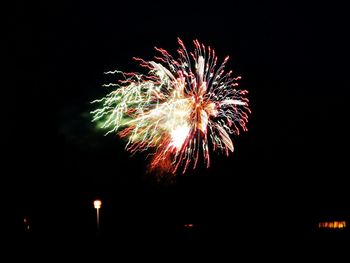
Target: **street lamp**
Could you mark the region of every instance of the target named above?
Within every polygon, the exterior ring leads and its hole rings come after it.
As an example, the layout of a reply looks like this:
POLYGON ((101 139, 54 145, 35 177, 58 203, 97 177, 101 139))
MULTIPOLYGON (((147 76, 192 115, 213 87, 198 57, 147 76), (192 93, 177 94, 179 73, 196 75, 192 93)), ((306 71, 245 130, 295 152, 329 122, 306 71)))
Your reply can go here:
POLYGON ((94 208, 95 208, 97 213, 96 216, 97 231, 99 231, 99 210, 101 207, 101 201, 99 200, 95 200, 94 203, 94 208))

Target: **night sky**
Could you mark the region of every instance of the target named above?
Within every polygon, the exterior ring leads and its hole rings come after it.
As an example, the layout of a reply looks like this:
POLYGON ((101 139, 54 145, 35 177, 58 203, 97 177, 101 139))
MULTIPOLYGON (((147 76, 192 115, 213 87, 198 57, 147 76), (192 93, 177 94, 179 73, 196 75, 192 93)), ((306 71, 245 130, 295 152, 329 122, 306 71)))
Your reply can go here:
POLYGON ((10 31, 10 46, 15 48, 13 76, 2 101, 3 116, 2 145, 5 172, 2 176, 9 180, 11 192, 8 197, 15 205, 15 231, 23 234, 23 216, 30 219, 32 236, 55 240, 63 236, 72 240, 95 237, 95 212, 91 202, 96 198, 101 198, 101 236, 133 248, 149 243, 158 245, 170 242, 179 253, 186 244, 225 244, 230 252, 235 249, 230 245, 238 242, 238 247, 258 247, 270 237, 274 245, 280 241, 294 239, 300 245, 315 242, 315 224, 321 220, 336 219, 349 220, 348 160, 349 138, 348 112, 349 90, 349 66, 348 15, 343 5, 299 1, 226 1, 199 2, 182 1, 146 1, 139 3, 132 1, 46 1, 34 4, 27 1, 17 2, 15 8, 8 16, 8 22, 15 29, 10 31), (147 163, 146 154, 131 155, 124 150, 125 142, 113 135, 105 136, 91 122, 90 111, 94 109, 90 102, 105 95, 109 90, 101 85, 114 81, 102 72, 116 69, 128 72, 142 69, 131 58, 135 56, 150 61, 156 53, 153 46, 162 47, 174 55, 178 46, 177 37, 181 38, 190 51, 193 47, 192 40, 196 39, 214 48, 219 58, 230 57, 227 67, 242 77, 240 88, 248 90, 252 113, 248 125, 249 131, 234 138, 235 152, 228 157, 213 153, 211 167, 207 169, 201 166, 174 180, 157 182, 154 177, 145 175, 147 163), (195 225, 191 230, 183 228, 187 222, 195 225))

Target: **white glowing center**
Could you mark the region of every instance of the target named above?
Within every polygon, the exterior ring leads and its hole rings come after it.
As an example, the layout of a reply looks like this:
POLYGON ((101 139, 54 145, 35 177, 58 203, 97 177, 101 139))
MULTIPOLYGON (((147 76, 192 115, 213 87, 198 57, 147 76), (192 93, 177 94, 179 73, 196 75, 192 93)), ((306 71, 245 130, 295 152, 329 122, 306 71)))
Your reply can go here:
POLYGON ((190 128, 186 125, 182 125, 184 126, 178 126, 173 130, 171 132, 171 136, 172 140, 170 144, 171 147, 175 147, 177 150, 181 150, 182 146, 184 143, 189 134, 190 128))

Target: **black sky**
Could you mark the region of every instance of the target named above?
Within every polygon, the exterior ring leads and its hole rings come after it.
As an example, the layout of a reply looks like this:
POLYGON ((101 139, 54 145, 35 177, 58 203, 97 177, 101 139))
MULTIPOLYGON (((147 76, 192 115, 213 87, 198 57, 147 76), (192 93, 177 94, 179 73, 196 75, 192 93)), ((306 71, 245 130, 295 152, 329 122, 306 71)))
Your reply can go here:
POLYGON ((46 1, 40 3, 18 2, 9 17, 9 23, 16 28, 9 33, 14 47, 14 75, 3 105, 6 127, 2 132, 6 176, 14 190, 10 195, 21 213, 30 214, 41 232, 80 228, 82 232, 94 225, 90 204, 95 196, 107 201, 105 228, 111 231, 119 224, 132 224, 144 229, 153 224, 176 226, 185 222, 194 222, 215 233, 217 224, 235 229, 233 225, 257 225, 251 233, 264 226, 272 227, 274 219, 279 227, 295 223, 306 231, 321 218, 349 216, 348 192, 347 187, 349 135, 348 121, 349 81, 348 17, 344 7, 333 2, 326 3, 299 1, 218 1, 208 3, 201 1, 145 1, 141 4, 130 1, 46 1), (158 184, 144 174, 146 163, 142 154, 131 157, 123 148, 124 143, 114 136, 107 137, 95 130, 88 113, 92 109, 89 102, 107 93, 101 85, 110 81, 102 72, 115 69, 130 71, 139 69, 131 57, 150 59, 155 55, 154 46, 161 47, 173 54, 177 50, 177 36, 183 40, 188 49, 192 48, 192 40, 196 39, 214 48, 221 59, 229 54, 230 60, 227 66, 243 77, 239 87, 249 90, 252 113, 248 126, 250 131, 235 139, 236 152, 228 157, 214 154, 210 169, 200 168, 178 179, 177 183, 168 185, 158 184), (65 210, 72 214, 72 220, 68 223, 65 210), (52 228, 59 223, 62 227, 52 228))

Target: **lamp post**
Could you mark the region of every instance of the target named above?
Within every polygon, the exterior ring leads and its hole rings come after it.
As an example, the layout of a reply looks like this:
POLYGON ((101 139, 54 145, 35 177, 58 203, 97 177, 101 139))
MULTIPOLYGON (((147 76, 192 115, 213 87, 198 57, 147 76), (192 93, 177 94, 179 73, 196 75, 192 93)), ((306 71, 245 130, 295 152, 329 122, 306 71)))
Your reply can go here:
POLYGON ((99 231, 99 210, 101 207, 101 201, 99 200, 95 200, 94 203, 94 208, 95 208, 97 213, 96 215, 96 219, 97 231, 99 231))

